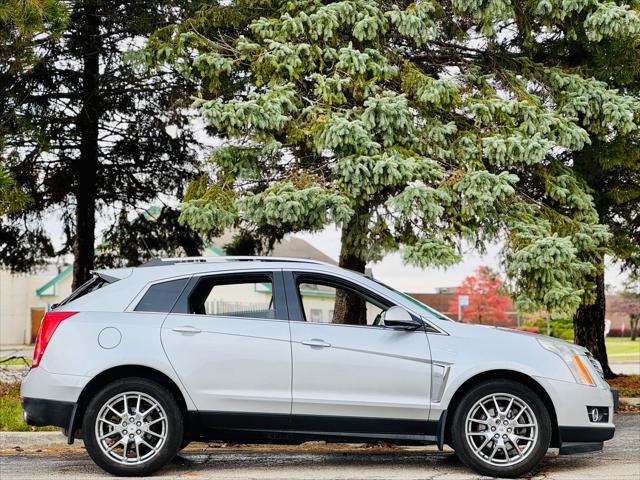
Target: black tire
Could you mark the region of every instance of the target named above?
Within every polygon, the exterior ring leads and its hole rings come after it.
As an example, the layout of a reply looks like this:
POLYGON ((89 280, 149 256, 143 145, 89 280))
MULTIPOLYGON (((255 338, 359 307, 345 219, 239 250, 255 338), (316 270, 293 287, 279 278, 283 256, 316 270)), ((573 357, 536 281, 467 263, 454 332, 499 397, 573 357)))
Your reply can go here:
POLYGON ((191 440, 187 438, 186 438, 184 439, 183 439, 180 445, 179 450, 180 451, 186 448, 191 442, 191 440))
MULTIPOLYGON (((468 467, 483 475, 512 478, 521 476, 536 469, 548 450, 551 438, 552 429, 550 415, 544 403, 534 391, 525 385, 512 380, 499 379, 484 382, 475 386, 464 395, 456 407, 451 425, 451 433, 452 443, 459 458, 468 467), (467 440, 466 431, 466 424, 467 416, 477 403, 489 395, 501 393, 515 396, 529 406, 538 423, 538 433, 537 440, 527 449, 523 459, 511 465, 497 465, 482 459, 475 453, 470 444, 473 440, 467 440)), ((493 433, 482 436, 483 431, 477 435, 481 439, 476 441, 482 445, 493 433)), ((493 451, 494 443, 490 443, 486 447, 493 451)), ((506 458, 507 454, 501 451, 502 458, 506 458)), ((507 443, 508 449, 513 449, 512 445, 507 443)), ((504 402, 499 408, 505 410, 504 402)), ((495 427, 476 427, 482 429, 495 427)), ((517 430, 513 429, 514 435, 517 430)))
MULTIPOLYGON (((183 440, 184 420, 176 398, 168 389, 156 382, 145 378, 132 377, 119 380, 109 384, 97 393, 88 405, 83 420, 84 443, 89 454, 95 463, 109 473, 120 476, 143 476, 151 474, 171 461, 178 451, 183 440), (102 450, 96 431, 96 423, 99 413, 110 400, 119 395, 128 392, 139 392, 151 398, 161 406, 166 416, 166 423, 161 421, 165 429, 166 437, 157 452, 141 463, 131 465, 120 463, 102 450)), ((142 433, 141 437, 153 442, 156 437, 142 433)), ((114 434, 116 441, 119 434, 114 434)), ((101 429, 106 427, 101 423, 101 429)), ((136 412, 133 406, 131 411, 136 412)))

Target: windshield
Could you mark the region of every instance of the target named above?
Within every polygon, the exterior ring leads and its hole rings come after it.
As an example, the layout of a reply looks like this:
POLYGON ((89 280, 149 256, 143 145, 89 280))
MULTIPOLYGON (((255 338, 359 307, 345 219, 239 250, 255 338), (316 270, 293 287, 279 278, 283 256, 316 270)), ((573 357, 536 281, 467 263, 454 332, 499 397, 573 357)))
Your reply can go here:
POLYGON ((424 312, 424 315, 428 316, 432 316, 442 320, 449 321, 453 321, 452 319, 439 312, 435 310, 411 296, 403 292, 397 290, 387 285, 380 281, 370 277, 369 278, 380 285, 381 285, 399 295, 410 302, 424 312))

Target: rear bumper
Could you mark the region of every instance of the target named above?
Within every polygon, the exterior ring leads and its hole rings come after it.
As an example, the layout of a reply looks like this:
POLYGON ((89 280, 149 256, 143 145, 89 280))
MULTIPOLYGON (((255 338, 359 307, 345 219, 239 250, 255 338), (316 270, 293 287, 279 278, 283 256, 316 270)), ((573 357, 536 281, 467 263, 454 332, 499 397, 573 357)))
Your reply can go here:
POLYGON ((561 426, 558 428, 560 440, 560 445, 559 454, 563 455, 570 454, 584 453, 603 450, 603 441, 611 439, 615 433, 615 426, 597 427, 565 427, 561 426))
POLYGON ((25 397, 21 398, 24 420, 28 425, 37 426, 57 426, 66 429, 68 429, 75 413, 76 403, 45 399, 25 397))

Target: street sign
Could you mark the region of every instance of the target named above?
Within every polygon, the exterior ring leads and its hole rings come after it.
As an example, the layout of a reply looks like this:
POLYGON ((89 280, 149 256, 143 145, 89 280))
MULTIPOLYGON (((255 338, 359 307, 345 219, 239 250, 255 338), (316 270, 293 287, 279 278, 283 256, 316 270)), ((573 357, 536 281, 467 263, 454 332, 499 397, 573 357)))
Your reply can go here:
POLYGON ((458 298, 458 321, 461 322, 462 320, 462 308, 468 306, 469 304, 469 296, 467 295, 459 295, 458 298))

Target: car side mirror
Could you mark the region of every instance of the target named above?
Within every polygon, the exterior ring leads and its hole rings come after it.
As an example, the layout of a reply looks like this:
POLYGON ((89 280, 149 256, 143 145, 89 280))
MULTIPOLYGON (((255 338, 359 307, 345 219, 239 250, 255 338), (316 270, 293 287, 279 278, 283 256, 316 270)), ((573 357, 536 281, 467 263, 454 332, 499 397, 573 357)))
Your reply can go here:
POLYGON ((383 315, 383 322, 384 326, 391 328, 403 330, 415 330, 419 328, 423 325, 422 321, 414 317, 405 309, 399 306, 391 306, 383 315))

